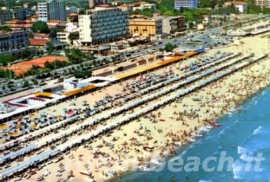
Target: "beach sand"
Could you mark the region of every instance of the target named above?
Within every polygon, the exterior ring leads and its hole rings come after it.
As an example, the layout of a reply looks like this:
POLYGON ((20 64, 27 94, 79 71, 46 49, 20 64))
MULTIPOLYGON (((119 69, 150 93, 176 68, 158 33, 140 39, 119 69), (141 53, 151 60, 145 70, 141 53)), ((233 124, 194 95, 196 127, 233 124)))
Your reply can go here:
MULTIPOLYGON (((92 150, 81 146, 74 150, 69 155, 64 155, 64 159, 58 163, 53 163, 46 166, 26 181, 36 181, 37 177, 49 171, 49 175, 45 177, 46 181, 56 181, 62 178, 67 179, 68 174, 72 169, 74 176, 68 181, 92 181, 88 176, 79 173, 83 171, 88 171, 92 173, 95 181, 105 181, 111 179, 111 175, 106 172, 113 171, 119 174, 124 172, 134 164, 143 165, 152 158, 157 158, 164 155, 173 156, 176 148, 183 144, 187 144, 189 139, 194 132, 208 123, 202 118, 207 118, 208 121, 213 121, 223 114, 236 107, 261 89, 269 85, 270 65, 266 59, 262 61, 206 86, 199 90, 182 98, 179 102, 173 102, 147 115, 149 118, 141 117, 134 121, 113 131, 110 136, 102 136, 94 140, 89 146, 92 150), (58 177, 56 171, 60 169, 59 164, 63 162, 65 171, 58 177), (144 146, 153 147, 152 152, 144 150, 144 146), (200 98, 200 101, 193 101, 193 98, 200 98), (151 115, 155 115, 156 121, 154 122, 151 115), (113 149, 105 144, 114 145, 113 149)), ((203 55, 212 55, 218 50, 222 52, 241 52, 245 54, 252 52, 257 56, 267 52, 268 44, 268 39, 258 36, 240 39, 244 43, 239 46, 228 46, 223 48, 213 49, 203 55), (256 46, 253 45, 256 41, 256 46)), ((112 95, 121 92, 122 88, 119 84, 114 84, 93 93, 51 107, 40 112, 50 113, 55 110, 58 115, 64 113, 63 108, 67 107, 74 101, 78 108, 85 99, 90 105, 92 105, 108 93, 112 95)), ((178 67, 193 61, 202 55, 189 59, 171 66, 174 72, 181 74, 178 67)), ((126 116, 122 114, 113 118, 106 122, 106 124, 126 116)), ((169 68, 164 68, 156 72, 160 73, 169 68)), ((154 100, 147 104, 155 104, 154 100)), ((130 79, 121 83, 130 82, 130 79)), ((141 109, 135 107, 134 111, 141 109)), ((103 126, 99 124, 96 128, 103 126)))

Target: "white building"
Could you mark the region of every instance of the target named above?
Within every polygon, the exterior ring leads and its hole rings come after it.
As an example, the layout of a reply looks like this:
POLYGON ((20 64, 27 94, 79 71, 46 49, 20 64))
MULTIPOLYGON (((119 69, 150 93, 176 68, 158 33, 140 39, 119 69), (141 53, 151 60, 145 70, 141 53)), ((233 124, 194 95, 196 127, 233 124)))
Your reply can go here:
POLYGON ((61 32, 57 32, 57 34, 56 39, 60 42, 70 44, 72 44, 71 40, 69 39, 69 35, 72 33, 78 34, 79 29, 78 28, 76 24, 77 23, 68 22, 70 23, 66 23, 66 27, 65 31, 61 32))
POLYGON ((81 9, 75 6, 66 6, 66 12, 67 14, 72 13, 79 13, 81 9))
POLYGON ((66 23, 66 27, 65 31, 68 32, 75 32, 79 31, 78 26, 76 23, 70 22, 68 23, 66 23))
POLYGON ((97 8, 93 10, 88 10, 85 15, 79 15, 79 35, 81 43, 81 44, 86 46, 89 45, 93 45, 118 40, 127 36, 128 34, 128 13, 117 8, 97 8))
POLYGON ((133 11, 138 10, 136 9, 140 10, 149 9, 156 10, 156 4, 140 4, 140 6, 138 7, 133 7, 133 11))
POLYGON ((196 0, 174 0, 174 5, 175 9, 179 9, 178 10, 182 7, 183 8, 188 8, 192 9, 197 8, 198 4, 198 1, 196 0))
POLYGON ((225 8, 226 6, 233 5, 240 13, 244 13, 247 9, 248 8, 248 4, 246 2, 238 1, 232 1, 230 2, 225 2, 224 4, 225 8))

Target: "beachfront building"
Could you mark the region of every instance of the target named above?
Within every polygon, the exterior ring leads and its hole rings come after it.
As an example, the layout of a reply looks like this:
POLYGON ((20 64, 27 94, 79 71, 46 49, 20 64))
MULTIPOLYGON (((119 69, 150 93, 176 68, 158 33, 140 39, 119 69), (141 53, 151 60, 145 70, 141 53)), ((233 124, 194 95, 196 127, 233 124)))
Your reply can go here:
POLYGON ((266 8, 270 8, 270 0, 255 0, 255 4, 258 6, 266 8))
POLYGON ((185 30, 185 23, 184 16, 169 16, 167 17, 163 17, 162 20, 162 32, 168 34, 172 34, 177 32, 181 32, 185 30))
POLYGON ((48 0, 45 2, 38 3, 38 10, 39 20, 42 21, 46 22, 49 20, 60 20, 65 21, 66 19, 66 11, 65 2, 64 2, 60 0, 48 0))
POLYGON ((192 9, 197 8, 198 4, 198 1, 196 0, 174 0, 174 5, 175 9, 178 9, 178 11, 181 7, 186 8, 190 8, 192 9))
POLYGON ((10 32, 0 31, 0 55, 6 55, 10 54, 14 55, 19 54, 24 51, 27 48, 27 46, 29 51, 35 51, 35 48, 28 47, 28 32, 26 31, 14 31, 10 32))
POLYGON ((149 37, 153 37, 159 34, 162 34, 162 18, 144 18, 140 19, 136 18, 134 19, 130 19, 129 22, 129 26, 130 34, 133 36, 140 36, 149 37))
POLYGON ((233 5, 240 13, 244 13, 248 8, 248 4, 246 2, 238 1, 229 1, 224 3, 224 7, 227 7, 233 5))
POLYGON ((70 44, 74 42, 69 38, 70 34, 73 34, 73 37, 79 37, 79 31, 78 27, 76 23, 68 22, 70 23, 66 23, 66 27, 64 31, 57 32, 57 34, 56 39, 60 42, 70 44))
POLYGON ((128 13, 117 8, 100 8, 101 7, 92 10, 88 10, 85 15, 79 15, 79 34, 80 40, 82 45, 86 46, 90 45, 94 45, 107 42, 115 41, 124 38, 128 35, 128 13))

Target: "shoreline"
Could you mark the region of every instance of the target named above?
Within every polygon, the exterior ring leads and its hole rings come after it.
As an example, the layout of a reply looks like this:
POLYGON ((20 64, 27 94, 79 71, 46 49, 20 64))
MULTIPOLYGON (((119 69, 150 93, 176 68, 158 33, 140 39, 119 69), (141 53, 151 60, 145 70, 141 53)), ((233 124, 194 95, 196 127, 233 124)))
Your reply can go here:
MULTIPOLYGON (((268 89, 270 89, 270 81, 269 83, 259 89, 258 90, 247 97, 243 99, 239 99, 238 104, 231 108, 232 109, 238 108, 240 107, 246 103, 259 95, 263 92, 268 89)), ((185 150, 191 146, 193 142, 189 143, 185 143, 181 146, 175 148, 176 154, 171 156, 169 155, 165 157, 166 159, 165 163, 166 163, 171 159, 179 155, 182 155, 185 150)), ((104 181, 107 182, 119 181, 123 176, 130 175, 133 173, 135 173, 139 172, 143 173, 152 172, 150 171, 141 171, 137 169, 138 170, 132 171, 123 172, 119 172, 117 173, 121 176, 119 177, 121 178, 113 177, 107 180, 104 181)), ((213 119, 216 123, 222 124, 222 122, 217 121, 222 119, 220 118, 227 116, 225 115, 230 115, 227 113, 220 113, 218 114, 220 115, 213 119)), ((202 136, 202 137, 196 139, 195 143, 196 142, 201 139, 202 139, 208 135, 208 132, 204 132, 202 136)), ((156 150, 158 151, 153 151, 153 153, 157 153, 161 151, 156 150)), ((240 112, 245 112, 245 111, 240 109, 240 112)), ((253 65, 251 65, 247 67, 251 67, 253 65)), ((270 71, 268 73, 270 76, 270 71)), ((227 79, 225 78, 227 77, 223 78, 221 79, 227 79)), ((174 147, 173 145, 169 147, 174 147)), ((213 128, 210 130, 214 129, 216 128, 213 128)), ((207 124, 203 125, 206 126, 207 124)), ((247 69, 249 68, 244 68, 247 69)), ((257 64, 256 62, 255 64, 257 64)), ((235 113, 237 113, 236 111, 235 113)))
MULTIPOLYGON (((88 148, 82 145, 70 151, 70 155, 74 156, 74 159, 70 159, 67 155, 63 155, 65 166, 65 172, 61 175, 66 177, 66 173, 70 170, 74 170, 75 177, 70 181, 89 181, 89 178, 86 179, 79 173, 84 170, 86 165, 90 165, 90 169, 96 181, 111 181, 106 172, 115 171, 120 175, 128 175, 129 171, 123 172, 123 163, 130 163, 135 160, 142 159, 140 164, 144 165, 148 161, 144 157, 146 154, 151 157, 155 154, 165 155, 167 148, 171 149, 174 155, 178 144, 187 143, 189 138, 192 138, 192 134, 197 132, 202 127, 211 123, 204 121, 215 121, 232 111, 236 111, 239 106, 269 86, 270 65, 268 63, 269 58, 253 63, 253 64, 204 86, 199 89, 148 113, 140 116, 130 123, 115 129, 108 135, 99 136, 89 143, 88 148), (149 147, 153 146, 151 153, 144 149, 145 146, 149 147), (193 100, 197 98, 200 100, 193 100)), ((101 97, 107 93, 114 94, 120 91, 124 84, 139 78, 139 77, 124 81, 120 84, 116 84, 100 90, 93 94, 89 94, 78 98, 72 102, 80 103, 87 100, 91 106, 98 100, 97 96, 101 97)), ((160 97, 145 103, 138 107, 134 108, 132 112, 136 112, 141 110, 145 107, 158 103, 160 99, 165 99, 186 89, 184 85, 184 87, 160 97)), ((191 61, 200 59, 205 56, 215 56, 216 50, 211 50, 207 53, 172 66, 173 71, 182 74, 178 69, 185 64, 189 64, 191 61)), ((102 126, 129 116, 130 112, 127 111, 90 128, 90 132, 102 126)), ((55 177, 54 172, 57 170, 59 163, 54 163, 45 167, 54 173, 46 177, 46 181, 55 181, 60 178, 55 177)), ((58 111, 67 106, 68 102, 56 105, 49 109, 58 111)), ((45 173, 45 169, 41 169, 27 181, 34 181, 36 177, 45 173)), ((162 90, 170 88, 174 84, 169 84, 159 89, 155 90, 150 95, 162 90)), ((221 48, 221 52, 231 52, 231 47, 221 48)), ((185 144, 179 147, 180 152, 191 145, 185 144)), ((160 73, 167 71, 168 67, 153 72, 160 73)), ((200 82, 207 80, 214 75, 204 77, 200 82)), ((264 50, 255 50, 257 56, 264 50)), ((237 46, 232 52, 239 52, 237 46)), ((247 47, 245 54, 250 51, 247 47)), ((196 85, 196 82, 187 87, 196 85)), ((251 41, 247 37, 246 42, 251 41)), ((240 65, 246 61, 241 61, 240 65)), ((148 97, 146 93, 143 97, 148 97)), ((86 119, 84 122, 91 121, 86 119)))

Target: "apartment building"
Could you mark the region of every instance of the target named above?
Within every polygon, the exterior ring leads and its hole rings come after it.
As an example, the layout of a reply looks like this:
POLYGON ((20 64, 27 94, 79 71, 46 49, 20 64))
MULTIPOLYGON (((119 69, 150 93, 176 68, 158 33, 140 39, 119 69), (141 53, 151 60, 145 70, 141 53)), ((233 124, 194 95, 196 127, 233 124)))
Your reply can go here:
POLYGON ((268 8, 270 8, 270 0, 255 0, 255 4, 258 6, 268 8))
POLYGON ((39 20, 42 21, 46 22, 49 20, 60 20, 65 21, 66 19, 66 11, 65 2, 64 2, 60 0, 48 0, 45 2, 38 3, 38 10, 39 20))
POLYGON ((178 10, 182 7, 184 8, 188 8, 192 9, 197 8, 198 4, 198 0, 174 0, 174 5, 175 9, 179 9, 178 10))
POLYGON ((151 37, 160 34, 162 34, 162 18, 144 18, 140 19, 134 18, 136 19, 130 19, 129 22, 129 26, 130 34, 134 36, 142 36, 151 37))
POLYGON ((118 40, 127 36, 128 34, 128 13, 117 8, 100 8, 101 7, 92 10, 88 10, 85 15, 79 15, 79 37, 82 45, 93 45, 118 40))
POLYGON ((184 16, 171 16, 167 17, 163 17, 162 20, 162 27, 163 33, 170 34, 172 34, 176 32, 180 32, 185 30, 185 23, 184 16))
MULTIPOLYGON (((18 31, 8 32, 0 31, 0 55, 11 54, 19 54, 25 50, 27 48, 28 44, 28 32, 24 31, 18 31)), ((33 51, 36 49, 34 48, 28 48, 28 50, 33 51)))
POLYGON ((3 25, 6 24, 4 23, 13 19, 13 12, 9 10, 0 10, 0 25, 3 25))
POLYGON ((71 44, 72 42, 69 38, 69 37, 71 33, 75 35, 78 35, 79 33, 78 28, 76 23, 73 23, 69 22, 71 23, 66 23, 66 26, 65 31, 57 32, 57 34, 56 39, 60 42, 68 44, 71 44))

